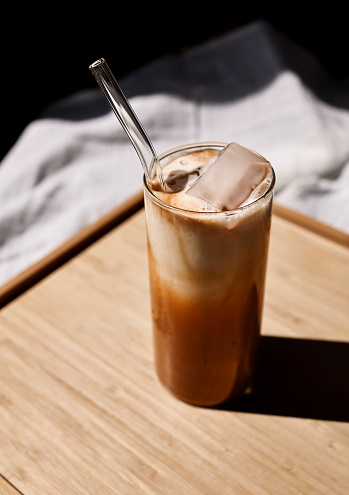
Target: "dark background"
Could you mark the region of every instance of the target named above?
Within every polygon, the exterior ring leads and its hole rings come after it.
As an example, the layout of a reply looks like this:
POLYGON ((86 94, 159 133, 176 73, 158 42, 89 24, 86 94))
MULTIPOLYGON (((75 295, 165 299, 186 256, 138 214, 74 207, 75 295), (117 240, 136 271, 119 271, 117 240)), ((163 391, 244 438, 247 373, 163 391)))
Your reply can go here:
MULTIPOLYGON (((248 2, 246 8, 217 3, 200 4, 200 14, 196 6, 193 11, 184 10, 179 3, 166 3, 159 9, 148 3, 125 2, 108 4, 111 12, 106 11, 106 6, 97 2, 78 8, 73 2, 69 8, 61 5, 45 4, 40 9, 11 6, 9 15, 2 16, 1 39, 2 54, 1 67, 2 123, 0 155, 0 161, 14 143, 27 124, 39 116, 43 108, 49 103, 85 88, 97 88, 96 84, 87 67, 98 58, 105 57, 112 69, 117 80, 150 61, 164 55, 176 53, 224 33, 258 20, 264 20, 295 43, 302 46, 313 55, 333 78, 343 81, 349 76, 348 30, 345 9, 326 8, 308 9, 306 2, 303 9, 292 8, 283 3, 281 11, 265 6, 253 9, 248 2)), ((186 9, 192 5, 187 1, 186 9)))

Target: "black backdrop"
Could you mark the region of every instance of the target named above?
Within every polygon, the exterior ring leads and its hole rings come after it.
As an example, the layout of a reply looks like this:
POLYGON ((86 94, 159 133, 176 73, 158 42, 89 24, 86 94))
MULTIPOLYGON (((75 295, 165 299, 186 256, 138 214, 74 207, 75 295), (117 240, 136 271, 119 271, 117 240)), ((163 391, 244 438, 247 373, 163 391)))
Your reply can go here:
POLYGON ((279 10, 266 7, 252 8, 249 3, 244 7, 224 3, 194 4, 202 6, 190 10, 190 0, 186 4, 186 10, 178 3, 169 3, 159 8, 149 3, 126 2, 122 4, 115 2, 108 4, 109 12, 97 2, 77 8, 73 2, 67 7, 57 4, 42 4, 40 8, 29 6, 25 8, 17 4, 7 5, 7 14, 2 16, 0 33, 2 57, 1 64, 1 81, 2 115, 0 161, 28 123, 39 115, 42 109, 49 103, 81 89, 97 87, 87 67, 99 57, 105 57, 118 80, 128 73, 154 59, 167 54, 174 54, 225 32, 233 30, 257 20, 265 20, 288 38, 305 48, 314 55, 331 76, 339 80, 346 80, 349 74, 348 31, 345 11, 326 8, 301 10, 284 3, 279 10))

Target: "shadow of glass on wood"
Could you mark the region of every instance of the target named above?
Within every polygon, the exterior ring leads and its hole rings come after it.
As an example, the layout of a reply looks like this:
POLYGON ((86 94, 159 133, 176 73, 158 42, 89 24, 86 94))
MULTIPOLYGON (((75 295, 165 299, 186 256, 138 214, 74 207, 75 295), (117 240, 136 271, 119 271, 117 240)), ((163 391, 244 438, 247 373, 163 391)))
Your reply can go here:
POLYGON ((241 412, 297 417, 345 422, 349 422, 349 343, 339 342, 263 336, 261 340, 260 358, 256 372, 253 392, 236 401, 223 404, 219 409, 241 412))

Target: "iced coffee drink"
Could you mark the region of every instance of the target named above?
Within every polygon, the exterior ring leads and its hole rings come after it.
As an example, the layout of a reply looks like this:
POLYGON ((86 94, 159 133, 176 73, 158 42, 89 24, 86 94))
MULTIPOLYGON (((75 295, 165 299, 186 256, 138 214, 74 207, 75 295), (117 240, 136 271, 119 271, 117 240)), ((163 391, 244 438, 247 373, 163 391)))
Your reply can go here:
POLYGON ((159 157, 166 189, 155 180, 151 185, 145 183, 145 202, 156 371, 161 383, 175 396, 192 404, 209 406, 237 398, 250 389, 258 351, 271 220, 274 173, 270 163, 262 157, 233 143, 229 149, 218 143, 202 143, 174 149, 159 157))

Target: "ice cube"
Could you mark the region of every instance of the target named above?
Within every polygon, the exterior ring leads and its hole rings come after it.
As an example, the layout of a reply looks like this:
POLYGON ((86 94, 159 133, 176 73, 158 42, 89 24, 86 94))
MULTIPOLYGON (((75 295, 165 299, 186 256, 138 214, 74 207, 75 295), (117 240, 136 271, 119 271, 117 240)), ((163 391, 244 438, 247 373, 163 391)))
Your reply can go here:
POLYGON ((192 186, 188 189, 187 194, 197 197, 203 200, 222 211, 232 210, 242 205, 253 192, 263 181, 271 170, 270 162, 258 154, 247 149, 235 143, 229 143, 219 154, 215 161, 208 170, 203 173, 192 186))

